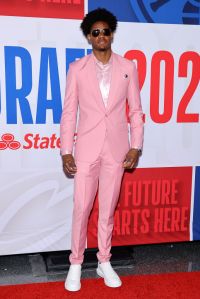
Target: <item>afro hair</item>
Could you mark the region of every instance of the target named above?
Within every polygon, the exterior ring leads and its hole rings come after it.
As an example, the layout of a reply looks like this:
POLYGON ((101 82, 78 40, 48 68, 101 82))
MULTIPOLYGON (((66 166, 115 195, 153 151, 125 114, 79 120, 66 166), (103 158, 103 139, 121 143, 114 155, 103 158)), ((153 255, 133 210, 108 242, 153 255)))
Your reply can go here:
POLYGON ((103 8, 99 8, 89 12, 84 18, 80 26, 81 29, 85 37, 89 34, 94 23, 101 21, 107 23, 112 32, 116 32, 115 31, 117 27, 117 19, 112 13, 107 10, 103 8))

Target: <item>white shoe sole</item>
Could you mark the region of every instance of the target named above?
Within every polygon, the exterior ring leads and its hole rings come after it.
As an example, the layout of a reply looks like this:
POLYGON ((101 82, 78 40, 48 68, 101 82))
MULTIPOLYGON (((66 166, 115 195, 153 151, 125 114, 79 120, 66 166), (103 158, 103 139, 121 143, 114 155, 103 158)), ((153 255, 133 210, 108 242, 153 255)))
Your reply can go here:
POLYGON ((65 284, 65 289, 69 291, 75 292, 80 290, 81 288, 81 284, 77 287, 76 288, 71 286, 71 288, 69 285, 65 284))
POLYGON ((104 278, 104 282, 106 286, 114 288, 120 287, 122 284, 122 283, 120 280, 118 283, 112 284, 107 281, 104 277, 103 272, 98 268, 97 267, 96 271, 99 276, 103 278, 104 278))

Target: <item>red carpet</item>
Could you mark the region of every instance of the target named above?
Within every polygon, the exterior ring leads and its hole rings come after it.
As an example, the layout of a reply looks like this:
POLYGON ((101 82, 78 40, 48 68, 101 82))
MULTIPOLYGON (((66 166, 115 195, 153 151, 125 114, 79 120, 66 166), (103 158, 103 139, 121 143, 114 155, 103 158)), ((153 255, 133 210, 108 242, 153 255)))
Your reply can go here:
POLYGON ((174 298, 181 299, 200 299, 200 272, 192 272, 190 273, 179 273, 148 275, 137 275, 122 277, 123 284, 121 288, 112 289, 105 286, 102 279, 82 279, 82 288, 79 292, 73 293, 64 290, 63 286, 63 282, 38 283, 10 286, 4 286, 0 287, 0 299, 63 299, 67 298, 96 299, 130 299, 128 298, 135 299, 135 298, 142 299, 163 299, 167 298, 174 299, 174 298))

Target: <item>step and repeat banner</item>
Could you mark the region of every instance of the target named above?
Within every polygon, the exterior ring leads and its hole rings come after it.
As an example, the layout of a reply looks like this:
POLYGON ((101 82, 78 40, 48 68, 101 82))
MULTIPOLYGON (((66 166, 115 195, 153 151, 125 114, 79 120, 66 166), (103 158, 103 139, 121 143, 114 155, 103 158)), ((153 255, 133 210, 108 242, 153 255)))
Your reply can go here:
MULTIPOLYGON (((200 95, 200 0, 117 0, 12 0, 8 1, 0 0, 0 165, 0 255, 61 250, 70 249, 73 200, 73 178, 68 178, 63 174, 60 153, 59 125, 65 90, 66 75, 70 63, 90 53, 91 49, 80 30, 80 23, 85 13, 98 7, 105 7, 116 15, 119 21, 113 44, 113 51, 137 63, 143 109, 145 114, 145 131, 143 152, 137 169, 132 172, 125 171, 122 183, 119 201, 115 214, 115 222, 113 234, 113 245, 146 244, 153 243, 200 240, 200 157, 199 152, 200 144, 199 107, 200 95)), ((97 194, 88 227, 87 248, 97 247, 98 194, 97 194)), ((73 141, 76 143, 76 132, 73 141)))

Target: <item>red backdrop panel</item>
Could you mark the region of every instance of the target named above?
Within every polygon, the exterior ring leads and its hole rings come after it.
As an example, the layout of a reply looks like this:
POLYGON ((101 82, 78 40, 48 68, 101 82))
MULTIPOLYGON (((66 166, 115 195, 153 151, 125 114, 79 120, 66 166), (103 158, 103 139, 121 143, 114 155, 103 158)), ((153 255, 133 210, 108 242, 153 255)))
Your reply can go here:
MULTIPOLYGON (((118 205, 115 214, 115 219, 112 242, 112 246, 123 245, 155 243, 182 241, 189 241, 189 235, 190 211, 192 179, 192 167, 168 167, 170 168, 137 169, 132 172, 125 172, 122 182, 118 205)), ((94 208, 89 219, 88 234, 88 248, 97 247, 97 230, 98 208, 98 195, 95 200, 94 208)))
POLYGON ((0 15, 15 16, 41 17, 54 18, 77 19, 82 19, 84 15, 84 0, 11 0, 7 1, 3 0, 0 0, 0 15))

